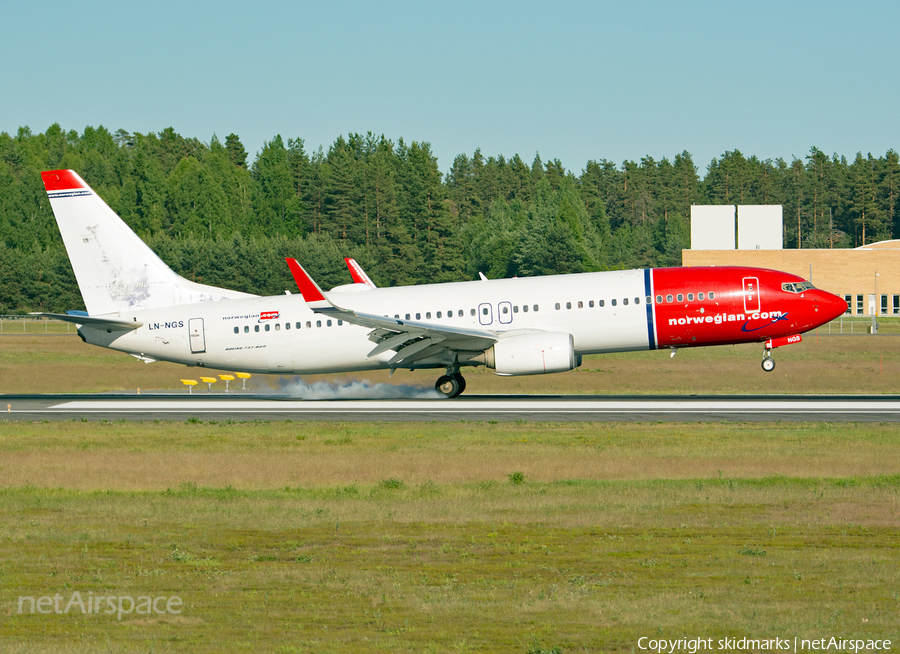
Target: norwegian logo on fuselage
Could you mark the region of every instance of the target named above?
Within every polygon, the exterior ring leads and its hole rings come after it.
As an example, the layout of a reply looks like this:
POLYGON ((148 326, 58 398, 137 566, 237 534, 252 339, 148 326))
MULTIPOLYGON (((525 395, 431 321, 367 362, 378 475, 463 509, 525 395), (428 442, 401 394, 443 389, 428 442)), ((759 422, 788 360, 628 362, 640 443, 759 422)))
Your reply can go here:
POLYGON ((265 311, 260 313, 259 322, 262 322, 270 320, 277 320, 280 315, 280 311, 265 311))
POLYGON ((787 319, 787 313, 780 311, 760 312, 756 311, 751 313, 736 313, 732 314, 723 313, 701 316, 689 316, 668 319, 668 325, 673 326, 699 324, 711 324, 720 325, 724 323, 743 322, 741 330, 746 332, 751 331, 757 331, 767 326, 787 319), (758 321, 766 321, 763 325, 752 327, 748 326, 758 321))

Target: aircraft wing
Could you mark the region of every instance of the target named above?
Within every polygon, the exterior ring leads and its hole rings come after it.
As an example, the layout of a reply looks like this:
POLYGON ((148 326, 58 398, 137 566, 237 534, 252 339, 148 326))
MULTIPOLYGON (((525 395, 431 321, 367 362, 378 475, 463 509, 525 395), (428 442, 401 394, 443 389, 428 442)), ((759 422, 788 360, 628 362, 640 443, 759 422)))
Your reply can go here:
POLYGON ((498 334, 491 331, 451 327, 437 324, 405 320, 379 315, 362 313, 339 307, 332 303, 295 259, 287 258, 287 262, 304 299, 313 311, 353 324, 371 328, 369 339, 376 345, 367 355, 372 357, 390 350, 397 352, 387 363, 393 367, 409 365, 415 361, 444 353, 456 353, 460 352, 481 353, 499 339, 498 334))
POLYGON ((33 316, 44 317, 55 320, 72 323, 79 325, 88 325, 101 328, 105 327, 117 330, 123 330, 128 331, 136 329, 142 326, 142 322, 129 321, 120 319, 97 317, 69 313, 63 314, 39 312, 35 312, 27 314, 33 316))

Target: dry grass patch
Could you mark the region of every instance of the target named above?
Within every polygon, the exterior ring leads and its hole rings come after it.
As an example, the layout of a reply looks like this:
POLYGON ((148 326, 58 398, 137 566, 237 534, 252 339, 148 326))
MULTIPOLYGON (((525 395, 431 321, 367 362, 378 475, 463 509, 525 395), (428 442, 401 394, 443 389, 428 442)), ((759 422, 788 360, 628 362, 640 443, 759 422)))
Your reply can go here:
POLYGON ((900 425, 734 424, 677 425, 620 423, 531 424, 527 423, 203 423, 53 422, 42 423, 0 422, 0 486, 34 485, 92 490, 165 490, 186 482, 211 487, 232 486, 239 489, 269 489, 290 486, 324 486, 354 482, 368 485, 390 477, 412 484, 457 484, 507 480, 511 473, 521 472, 527 480, 546 482, 566 480, 757 478, 771 476, 837 478, 900 473, 900 425))

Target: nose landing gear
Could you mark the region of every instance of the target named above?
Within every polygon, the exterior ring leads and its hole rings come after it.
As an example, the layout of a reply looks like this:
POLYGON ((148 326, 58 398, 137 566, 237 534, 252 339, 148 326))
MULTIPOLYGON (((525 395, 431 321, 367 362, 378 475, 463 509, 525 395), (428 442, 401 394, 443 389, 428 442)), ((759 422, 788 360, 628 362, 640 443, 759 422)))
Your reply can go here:
POLYGON ((803 337, 799 334, 796 334, 788 336, 769 339, 765 344, 764 358, 761 364, 762 368, 765 372, 772 372, 775 367, 775 362, 771 354, 772 349, 782 346, 801 342, 803 337))
POLYGON ((464 392, 466 386, 466 382, 464 378, 460 373, 458 369, 448 369, 447 374, 440 377, 435 384, 435 389, 448 398, 453 398, 464 392))

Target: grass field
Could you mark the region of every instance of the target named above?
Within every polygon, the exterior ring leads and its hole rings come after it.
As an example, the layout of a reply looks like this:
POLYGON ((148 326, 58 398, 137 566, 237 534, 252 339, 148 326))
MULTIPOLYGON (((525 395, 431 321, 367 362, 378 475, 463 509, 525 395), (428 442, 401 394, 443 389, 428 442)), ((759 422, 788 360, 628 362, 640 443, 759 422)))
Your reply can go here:
MULTIPOLYGON (((638 424, 189 422, 182 423, 72 422, 0 422, 0 653, 95 652, 637 652, 640 638, 784 639, 851 638, 900 640, 900 426, 838 424, 638 424), (178 611, 100 613, 29 611, 27 597, 59 597, 61 609, 77 595, 81 600, 148 597, 181 600, 178 611)), ((899 336, 841 337, 821 337, 777 351, 779 366, 770 376, 759 369, 759 348, 727 348, 589 358, 579 372, 518 380, 468 374, 470 392, 897 392, 899 336)), ((176 388, 188 368, 144 363, 82 344, 75 336, 0 337, 3 392, 176 388)), ((434 373, 398 373, 393 381, 430 385, 434 373)))
POLYGON ((899 638, 900 428, 890 425, 625 425, 248 423, 0 423, 0 615, 0 649, 5 652, 153 651, 158 652, 272 651, 277 652, 529 652, 632 651, 640 637, 826 637, 899 638), (179 615, 38 614, 18 611, 18 598, 61 595, 66 602, 76 591, 85 596, 178 596, 185 603, 179 615))

